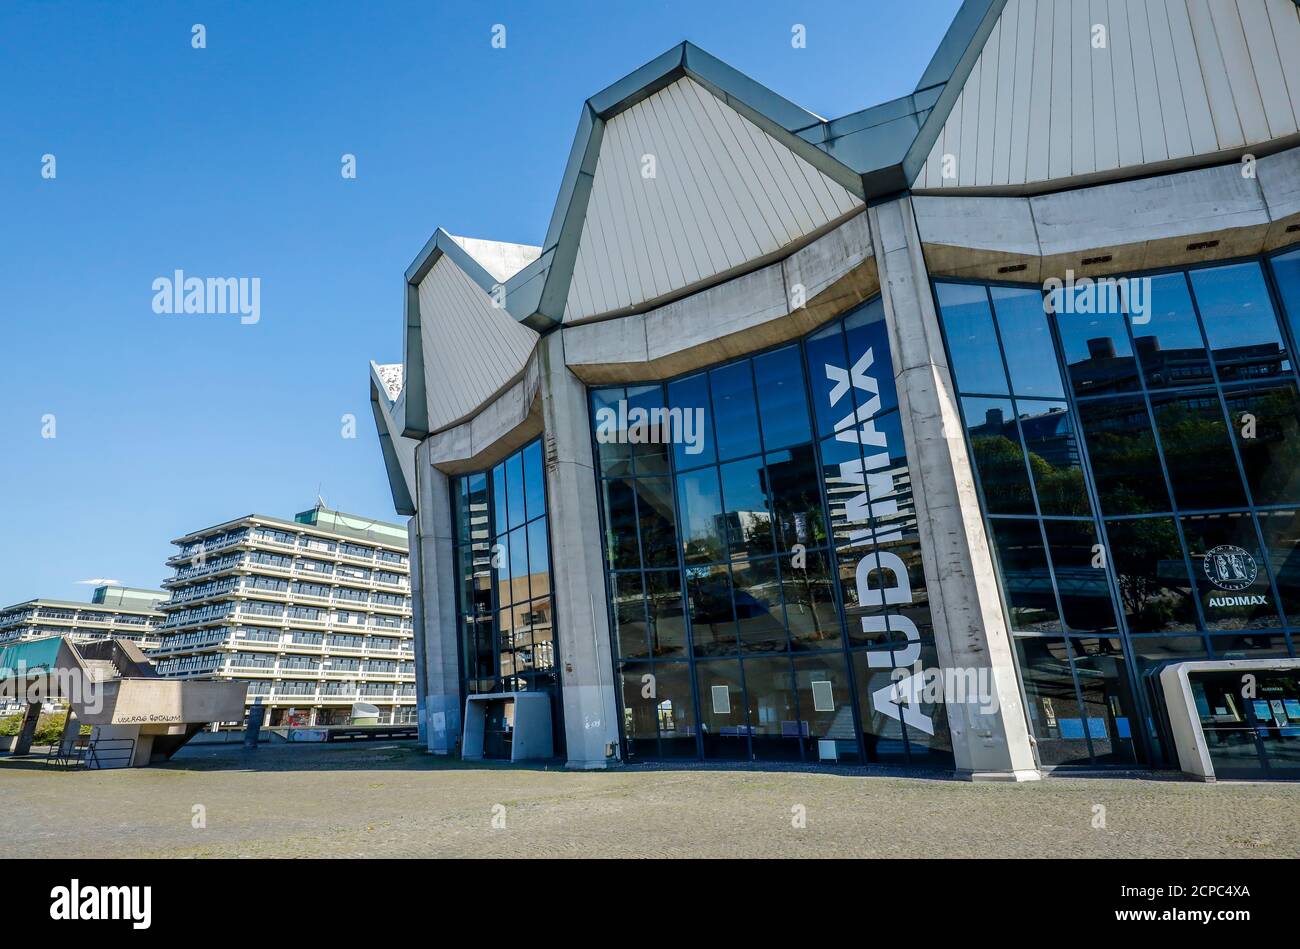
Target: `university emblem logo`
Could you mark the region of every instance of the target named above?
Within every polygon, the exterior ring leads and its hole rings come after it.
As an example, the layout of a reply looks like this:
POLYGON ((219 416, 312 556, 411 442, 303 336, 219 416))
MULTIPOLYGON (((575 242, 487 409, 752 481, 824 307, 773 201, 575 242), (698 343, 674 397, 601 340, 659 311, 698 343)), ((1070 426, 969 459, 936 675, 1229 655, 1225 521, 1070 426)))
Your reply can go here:
POLYGON ((1254 557, 1246 549, 1233 545, 1222 545, 1209 550, 1204 557, 1204 570, 1208 578, 1215 586, 1228 591, 1239 591, 1250 587, 1258 577, 1258 565, 1254 557))

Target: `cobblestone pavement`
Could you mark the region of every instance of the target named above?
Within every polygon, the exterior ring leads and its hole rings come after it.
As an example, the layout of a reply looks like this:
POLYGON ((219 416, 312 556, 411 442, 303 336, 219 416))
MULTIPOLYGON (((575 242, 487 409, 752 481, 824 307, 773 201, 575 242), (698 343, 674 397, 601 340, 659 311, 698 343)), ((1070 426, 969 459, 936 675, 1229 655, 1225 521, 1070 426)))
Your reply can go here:
POLYGON ((237 746, 190 746, 164 767, 108 772, 65 772, 0 757, 0 856, 110 857, 629 856, 1069 857, 1294 857, 1300 854, 1300 784, 1202 784, 1161 778, 1053 777, 1031 785, 971 784, 949 780, 802 771, 627 768, 604 773, 468 765, 422 754, 410 743, 376 745, 264 746, 250 753, 237 746), (793 827, 799 805, 806 809, 806 828, 793 827), (193 827, 197 805, 202 805, 207 827, 193 827), (504 815, 505 829, 493 828, 493 815, 504 815))

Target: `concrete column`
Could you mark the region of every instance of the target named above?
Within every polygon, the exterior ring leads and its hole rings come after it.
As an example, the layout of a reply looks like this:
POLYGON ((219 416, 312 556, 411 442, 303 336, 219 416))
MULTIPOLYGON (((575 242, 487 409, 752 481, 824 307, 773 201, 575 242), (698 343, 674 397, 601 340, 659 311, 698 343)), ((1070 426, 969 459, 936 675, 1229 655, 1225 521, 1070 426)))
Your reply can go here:
POLYGON ((909 196, 868 209, 895 372, 903 432, 910 468, 938 656, 942 667, 977 671, 991 686, 997 709, 988 712, 976 701, 946 705, 958 772, 973 779, 1032 780, 1039 777, 1020 697, 1012 647, 962 431, 956 397, 909 196))
POLYGON ((421 606, 413 624, 423 661, 424 689, 418 688, 429 750, 436 754, 451 754, 457 751, 461 730, 461 712, 456 595, 458 574, 454 560, 453 531, 449 477, 429 464, 426 442, 416 450, 417 547, 421 606))
POLYGON ((578 769, 604 768, 613 760, 606 749, 618 753, 617 699, 613 676, 597 493, 586 388, 565 364, 562 331, 549 334, 539 344, 551 554, 555 588, 554 606, 563 693, 567 767, 578 769))
POLYGON ((26 755, 30 753, 41 710, 41 702, 28 703, 20 730, 12 752, 16 755, 26 755))
POLYGON ((423 586, 420 582, 420 537, 418 516, 409 517, 407 525, 410 560, 410 592, 412 608, 413 651, 417 706, 418 743, 422 746, 428 746, 428 737, 425 708, 419 697, 426 695, 425 652, 422 631, 424 627, 422 595, 423 586))
POLYGON ((68 754, 79 735, 81 724, 72 709, 68 707, 65 725, 60 738, 59 747, 60 754, 68 754))

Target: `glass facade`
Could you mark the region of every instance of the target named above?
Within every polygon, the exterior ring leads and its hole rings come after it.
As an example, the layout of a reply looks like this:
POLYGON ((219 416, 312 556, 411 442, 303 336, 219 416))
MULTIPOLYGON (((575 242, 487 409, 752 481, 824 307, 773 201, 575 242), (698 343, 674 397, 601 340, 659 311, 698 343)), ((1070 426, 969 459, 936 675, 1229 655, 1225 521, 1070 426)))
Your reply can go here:
POLYGON ((1050 289, 937 281, 934 285, 978 488, 1019 661, 1026 706, 1042 764, 1170 762, 1174 755, 1162 718, 1155 676, 1164 664, 1180 659, 1294 656, 1293 630, 1300 626, 1300 395, 1293 352, 1300 309, 1300 249, 1267 258, 1050 289))
POLYGON ((557 643, 553 621, 552 580, 544 466, 541 442, 537 439, 488 471, 456 477, 452 482, 454 553, 458 573, 457 596, 462 689, 466 694, 537 691, 550 695, 555 755, 564 754, 563 712, 557 663, 557 643))
POLYGON ((915 667, 937 665, 914 509, 881 302, 865 304, 804 340, 663 383, 591 390, 591 408, 623 741, 628 759, 677 758, 810 761, 890 761, 952 766, 951 748, 943 702, 926 703, 915 667))

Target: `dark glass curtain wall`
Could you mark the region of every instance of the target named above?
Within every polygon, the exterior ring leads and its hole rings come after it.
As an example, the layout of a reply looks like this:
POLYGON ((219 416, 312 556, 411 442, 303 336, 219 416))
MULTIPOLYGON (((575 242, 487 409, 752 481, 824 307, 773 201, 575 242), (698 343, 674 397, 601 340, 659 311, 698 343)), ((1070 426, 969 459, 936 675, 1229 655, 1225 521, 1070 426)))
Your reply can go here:
POLYGON ((552 581, 544 469, 540 439, 529 444, 488 471, 454 478, 452 484, 455 558, 458 570, 457 604, 460 623, 460 654, 463 691, 468 694, 538 690, 550 694, 556 754, 562 754, 564 735, 552 602, 552 581))
POLYGON ((591 405, 603 521, 613 640, 622 699, 622 731, 628 757, 836 761, 889 761, 952 765, 944 706, 890 680, 894 668, 937 665, 882 305, 875 300, 800 342, 664 383, 592 390, 591 405))
POLYGON ((1300 250, 1272 257, 1124 279, 1124 288, 1077 284, 1044 294, 1040 288, 936 281, 935 288, 970 451, 1016 645, 1029 716, 1043 764, 1134 762, 1148 750, 1156 763, 1169 763, 1173 749, 1163 735, 1155 677, 1162 665, 1178 659, 1294 656, 1293 628, 1300 627, 1300 405, 1293 346, 1300 305, 1300 250))

